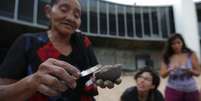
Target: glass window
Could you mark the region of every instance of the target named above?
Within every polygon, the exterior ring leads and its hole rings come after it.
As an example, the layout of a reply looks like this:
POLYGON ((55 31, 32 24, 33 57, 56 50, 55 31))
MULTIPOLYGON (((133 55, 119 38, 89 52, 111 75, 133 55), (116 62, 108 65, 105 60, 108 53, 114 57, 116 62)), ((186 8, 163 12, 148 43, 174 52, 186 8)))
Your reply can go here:
POLYGON ((118 6, 118 18, 119 32, 119 36, 125 36, 125 23, 124 20, 125 22, 124 17, 124 6, 118 6))
POLYGON ((83 32, 87 32, 87 20, 88 22, 87 16, 87 12, 86 11, 82 11, 81 16, 81 24, 80 28, 83 32))
POLYGON ((31 21, 32 23, 33 19, 33 14, 34 4, 34 0, 19 0, 19 14, 18 18, 22 20, 29 21, 31 21))
MULTIPOLYGON (((37 23, 44 25, 48 25, 48 23, 49 25, 48 20, 45 13, 44 8, 47 3, 43 0, 38 0, 38 12, 37 23)), ((26 1, 27 1, 28 0, 26 0, 26 1)))
POLYGON ((142 28, 141 15, 141 8, 137 7, 135 9, 135 16, 136 30, 136 36, 138 37, 142 37, 142 28))
POLYGON ((115 11, 116 13, 115 5, 114 4, 110 4, 109 7, 109 23, 110 31, 110 35, 116 35, 116 18, 115 11))
POLYGON ((87 4, 88 0, 80 0, 81 8, 82 6, 81 11, 82 9, 81 16, 81 24, 80 28, 83 32, 87 32, 87 20, 88 22, 87 15, 87 4))
POLYGON ((14 13, 15 4, 15 0, 0 0, 0 15, 3 16, 9 17, 13 17, 14 13))
POLYGON ((157 11, 157 9, 155 8, 151 8, 151 13, 152 25, 153 31, 153 35, 159 36, 158 22, 157 11))
POLYGON ((139 54, 141 55, 136 55, 135 60, 136 58, 136 63, 135 61, 136 65, 136 69, 144 68, 145 67, 149 67, 153 68, 154 65, 153 60, 152 60, 150 55, 148 54, 139 54))
POLYGON ((127 11, 126 15, 127 21, 127 32, 129 37, 133 37, 134 36, 133 25, 133 8, 131 7, 127 7, 127 11))
POLYGON ((169 12, 170 26, 170 32, 173 33, 175 32, 175 25, 174 21, 173 8, 171 7, 169 8, 169 12))
POLYGON ((98 30, 97 25, 97 1, 95 0, 90 0, 90 33, 96 34, 97 32, 97 28, 98 30))
POLYGON ((163 7, 159 8, 160 15, 160 19, 159 19, 161 23, 162 37, 167 38, 168 37, 167 24, 167 20, 166 16, 167 18, 167 13, 168 13, 165 7, 161 8, 163 7))
POLYGON ((145 8, 144 6, 143 11, 143 19, 144 23, 143 21, 144 25, 143 23, 144 27, 144 35, 149 36, 151 35, 150 26, 149 13, 149 8, 145 8))
POLYGON ((101 34, 107 34, 107 23, 106 10, 106 3, 102 2, 100 2, 100 30, 101 34))
POLYGON ((87 11, 87 4, 88 0, 80 0, 81 8, 82 11, 87 11))

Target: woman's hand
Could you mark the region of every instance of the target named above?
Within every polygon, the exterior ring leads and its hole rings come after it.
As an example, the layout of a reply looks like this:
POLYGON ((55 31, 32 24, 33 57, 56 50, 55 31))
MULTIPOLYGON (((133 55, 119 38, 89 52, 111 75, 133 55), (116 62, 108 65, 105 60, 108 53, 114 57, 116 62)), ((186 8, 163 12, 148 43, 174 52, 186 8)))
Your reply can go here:
POLYGON ((104 65, 99 71, 95 73, 95 77, 96 83, 99 87, 104 88, 106 87, 110 89, 114 87, 114 84, 120 84, 121 82, 120 75, 121 77, 121 69, 122 65, 118 64, 114 65, 104 65))
POLYGON ((165 78, 172 72, 173 72, 179 67, 178 64, 172 64, 169 66, 165 63, 163 62, 165 61, 161 61, 161 62, 160 66, 161 64, 160 69, 160 75, 164 78, 165 78))
POLYGON ((45 95, 50 96, 54 96, 60 93, 65 91, 69 88, 73 89, 74 88, 76 87, 76 81, 79 77, 80 75, 80 71, 73 66, 63 61, 58 60, 54 59, 48 59, 39 66, 38 71, 34 74, 33 75, 32 80, 36 87, 39 92, 45 95))
POLYGON ((171 72, 177 71, 176 70, 179 66, 179 64, 170 64, 169 68, 168 69, 169 74, 171 72))

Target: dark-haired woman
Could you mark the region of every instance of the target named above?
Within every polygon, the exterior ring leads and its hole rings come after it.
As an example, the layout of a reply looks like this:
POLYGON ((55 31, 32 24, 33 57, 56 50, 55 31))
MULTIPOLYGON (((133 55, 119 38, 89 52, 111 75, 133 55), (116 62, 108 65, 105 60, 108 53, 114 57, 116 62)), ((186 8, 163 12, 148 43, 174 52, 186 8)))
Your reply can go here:
POLYGON ((93 95, 97 95, 96 87, 91 80, 91 75, 80 77, 80 71, 82 71, 98 64, 97 60, 92 49, 90 41, 87 37, 77 30, 80 26, 81 22, 81 9, 80 5, 79 0, 42 0, 48 3, 45 7, 46 16, 47 16, 50 22, 50 28, 45 32, 29 34, 25 34, 19 37, 14 43, 10 49, 5 59, 0 68, 0 101, 65 101, 94 101, 93 95))
POLYGON ((135 76, 134 78, 136 82, 136 86, 131 87, 126 89, 122 95, 121 97, 121 101, 164 101, 164 99, 160 91, 158 90, 157 89, 160 83, 160 78, 156 73, 149 69, 141 69, 135 76))
POLYGON ((199 94, 195 79, 192 77, 197 76, 201 75, 200 74, 200 68, 198 60, 196 55, 192 50, 187 47, 183 38, 180 34, 175 33, 168 39, 166 48, 163 55, 163 60, 161 64, 161 67, 160 72, 161 76, 165 78, 165 77, 169 76, 165 92, 165 100, 168 101, 198 101, 199 97, 199 94))

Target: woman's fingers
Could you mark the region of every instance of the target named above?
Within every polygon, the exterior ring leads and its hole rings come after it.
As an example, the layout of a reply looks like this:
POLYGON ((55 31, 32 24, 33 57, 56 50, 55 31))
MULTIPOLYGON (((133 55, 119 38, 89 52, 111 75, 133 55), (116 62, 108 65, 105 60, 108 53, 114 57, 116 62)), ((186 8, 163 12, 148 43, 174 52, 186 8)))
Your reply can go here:
POLYGON ((81 77, 80 76, 80 72, 77 68, 70 64, 66 62, 62 61, 54 61, 53 63, 54 65, 64 68, 67 72, 68 70, 68 73, 77 78, 81 77))
POLYGON ((68 73, 65 69, 61 68, 58 66, 53 66, 49 67, 53 69, 50 69, 53 71, 49 74, 53 74, 51 75, 58 77, 61 81, 65 81, 67 85, 71 88, 75 88, 76 86, 76 80, 78 79, 68 73))
POLYGON ((44 84, 50 88, 51 88, 59 92, 63 92, 67 90, 67 85, 60 80, 59 80, 55 77, 51 75, 47 74, 45 75, 44 75, 42 79, 41 79, 43 84, 44 84))
POLYGON ((48 60, 41 64, 39 68, 38 72, 41 72, 47 74, 51 74, 53 76, 57 77, 59 80, 64 81, 65 81, 67 85, 71 88, 75 88, 76 86, 76 80, 77 80, 79 76, 77 75, 81 75, 78 73, 80 73, 78 69, 71 65, 62 61, 54 59, 48 59, 48 60))
POLYGON ((46 85, 41 84, 38 88, 38 91, 43 94, 49 96, 55 96, 59 94, 59 92, 51 88, 46 85))

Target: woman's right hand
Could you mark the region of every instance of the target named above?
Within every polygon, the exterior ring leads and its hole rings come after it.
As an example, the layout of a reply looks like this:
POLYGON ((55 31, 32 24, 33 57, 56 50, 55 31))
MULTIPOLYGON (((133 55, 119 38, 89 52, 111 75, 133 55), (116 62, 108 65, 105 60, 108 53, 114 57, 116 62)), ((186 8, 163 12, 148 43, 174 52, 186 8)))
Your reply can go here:
POLYGON ((54 96, 59 94, 60 93, 65 91, 69 88, 73 89, 74 88, 76 87, 76 81, 79 77, 80 75, 80 71, 75 67, 70 64, 60 60, 54 59, 51 58, 42 63, 39 67, 37 72, 36 73, 32 75, 32 80, 34 84, 36 87, 37 91, 38 91, 43 94, 49 96, 54 96))
POLYGON ((173 72, 180 66, 177 64, 170 64, 169 69, 168 67, 168 72, 173 72))

